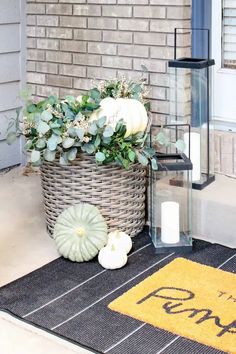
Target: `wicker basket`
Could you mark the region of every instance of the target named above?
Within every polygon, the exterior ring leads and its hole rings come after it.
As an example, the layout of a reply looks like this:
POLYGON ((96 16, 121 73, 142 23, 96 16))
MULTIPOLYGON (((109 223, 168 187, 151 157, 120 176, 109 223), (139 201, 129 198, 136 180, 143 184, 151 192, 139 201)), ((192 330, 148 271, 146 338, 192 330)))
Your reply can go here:
POLYGON ((139 233, 143 228, 145 221, 145 201, 146 179, 146 169, 139 164, 134 164, 128 171, 116 165, 97 166, 94 158, 85 154, 81 154, 70 166, 62 166, 58 163, 45 162, 41 167, 41 176, 45 207, 47 228, 52 235, 55 222, 59 214, 66 208, 71 205, 81 202, 86 202, 97 206, 106 220, 108 225, 109 231, 119 229, 133 236, 139 233))

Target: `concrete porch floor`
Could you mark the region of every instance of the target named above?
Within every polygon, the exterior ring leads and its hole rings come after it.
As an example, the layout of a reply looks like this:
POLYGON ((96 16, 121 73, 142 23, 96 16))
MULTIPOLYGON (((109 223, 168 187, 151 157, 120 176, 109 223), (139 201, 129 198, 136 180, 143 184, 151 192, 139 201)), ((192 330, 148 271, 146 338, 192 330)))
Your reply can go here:
MULTIPOLYGON (((0 223, 1 227, 0 238, 0 287, 30 272, 59 257, 53 241, 46 233, 40 182, 40 178, 36 173, 29 176, 22 176, 22 168, 16 168, 5 174, 0 175, 0 198, 1 202, 0 213, 0 223)), ((196 237, 210 241, 223 244, 231 247, 236 247, 236 180, 223 176, 216 176, 216 182, 201 192, 194 191, 193 197, 194 201, 193 232, 196 237)), ((33 350, 37 354, 32 345, 27 352, 25 345, 25 328, 19 325, 6 323, 9 320, 0 315, 0 329, 5 327, 4 331, 0 330, 0 353, 4 347, 4 354, 31 354, 33 350), (14 352, 12 348, 7 352, 7 344, 12 337, 6 334, 12 331, 17 332, 17 337, 22 339, 22 349, 18 342, 17 347, 18 351, 14 352)), ((63 343, 61 343, 60 354, 71 354, 75 353, 84 354, 89 352, 74 346, 74 348, 63 347, 63 343)), ((48 353, 48 338, 40 338, 42 341, 40 345, 41 349, 38 353, 48 353)), ((30 338, 34 338, 35 334, 32 334, 30 330, 28 333, 29 344, 30 346, 30 338)), ((52 338, 52 341, 58 346, 57 339, 52 338)), ((35 343, 35 339, 33 339, 31 344, 35 343)))

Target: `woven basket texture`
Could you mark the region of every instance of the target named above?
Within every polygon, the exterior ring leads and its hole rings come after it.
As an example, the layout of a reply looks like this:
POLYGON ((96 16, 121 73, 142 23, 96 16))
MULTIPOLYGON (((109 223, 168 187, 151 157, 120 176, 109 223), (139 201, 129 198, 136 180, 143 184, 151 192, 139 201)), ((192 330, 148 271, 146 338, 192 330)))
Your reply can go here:
POLYGON ((128 171, 114 164, 97 166, 94 157, 84 154, 80 154, 78 158, 71 164, 67 166, 63 166, 56 162, 44 162, 41 168, 41 177, 44 199, 47 228, 50 234, 53 234, 54 225, 59 214, 66 208, 77 203, 84 202, 97 206, 107 222, 109 231, 113 231, 118 229, 127 233, 131 236, 135 236, 142 230, 145 223, 145 202, 146 180, 146 169, 139 164, 134 164, 128 171))

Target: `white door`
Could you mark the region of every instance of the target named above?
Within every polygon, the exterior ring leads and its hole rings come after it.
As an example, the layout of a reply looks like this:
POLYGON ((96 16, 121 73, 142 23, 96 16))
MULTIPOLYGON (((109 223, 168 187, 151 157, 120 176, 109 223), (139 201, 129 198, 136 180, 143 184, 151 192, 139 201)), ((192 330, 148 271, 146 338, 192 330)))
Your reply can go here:
POLYGON ((213 87, 212 94, 213 92, 212 113, 213 119, 220 121, 236 123, 236 0, 212 0, 212 58, 214 58, 216 64, 213 69, 213 87))
POLYGON ((0 170, 7 167, 18 164, 22 162, 22 153, 21 140, 19 137, 13 145, 8 146, 5 139, 6 137, 6 131, 11 117, 15 117, 15 109, 20 107, 19 93, 25 84, 25 42, 25 21, 26 17, 25 0, 0 0, 0 170))

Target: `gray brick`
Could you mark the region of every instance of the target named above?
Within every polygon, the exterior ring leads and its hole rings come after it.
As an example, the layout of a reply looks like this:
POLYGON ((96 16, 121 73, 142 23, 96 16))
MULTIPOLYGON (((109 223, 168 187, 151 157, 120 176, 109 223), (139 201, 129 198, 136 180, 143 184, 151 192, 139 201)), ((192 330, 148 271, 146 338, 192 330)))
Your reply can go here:
POLYGON ((101 16, 101 6, 97 5, 74 5, 73 8, 73 14, 79 16, 101 16))
POLYGON ((88 18, 88 27, 92 29, 94 28, 95 29, 116 29, 117 25, 117 20, 115 19, 108 18, 104 18, 100 17, 102 18, 88 18))
POLYGON ((118 68, 124 69, 124 68, 128 69, 132 69, 132 60, 131 58, 117 57, 103 56, 102 61, 102 65, 103 67, 118 68))
POLYGON ((27 15, 27 25, 36 25, 36 16, 34 15, 27 15))
MULTIPOLYGON (((75 96, 76 97, 81 94, 81 90, 79 90, 68 88, 59 88, 59 96, 60 98, 64 98, 69 95, 75 96)), ((84 90, 83 92, 85 92, 84 90)))
MULTIPOLYGON (((78 4, 85 4, 86 2, 86 0, 59 0, 59 3, 66 3, 69 4, 67 3, 78 4)), ((57 2, 58 0, 55 1, 57 2)), ((45 0, 47 1, 49 0, 45 0)))
POLYGON ((151 58, 155 58, 160 59, 158 58, 167 59, 172 59, 174 56, 174 47, 166 47, 168 46, 163 47, 159 46, 161 47, 156 46, 158 47, 151 47, 151 58))
POLYGON ((180 5, 191 5, 191 0, 150 0, 150 4, 153 5, 175 5, 173 6, 180 5))
POLYGON ((132 7, 130 6, 110 6, 105 6, 105 4, 102 8, 102 14, 103 16, 114 17, 131 17, 132 15, 132 7))
POLYGON ((44 27, 37 27, 31 26, 27 26, 27 37, 45 37, 46 33, 46 31, 44 27))
POLYGON ((72 54, 70 53, 65 52, 51 51, 47 51, 46 54, 46 61, 53 62, 68 63, 72 63, 72 54))
POLYGON ((141 5, 146 5, 148 4, 148 0, 118 0, 118 4, 126 4, 141 5))
POLYGON ((36 48, 36 39, 34 38, 28 38, 27 41, 27 47, 30 48, 36 48))
POLYGON ((115 55, 116 53, 117 47, 116 49, 116 44, 110 43, 103 43, 99 42, 95 43, 96 42, 91 42, 89 43, 88 44, 88 53, 102 54, 106 54, 115 55))
POLYGON ((86 42, 79 41, 73 40, 61 40, 60 43, 60 50, 64 51, 75 52, 86 52, 86 42))
POLYGON ((149 49, 147 46, 133 45, 123 44, 119 44, 118 47, 118 54, 123 56, 140 57, 145 57, 147 58, 149 53, 149 49))
POLYGON ((54 95, 59 96, 59 88, 47 86, 43 85, 44 86, 37 86, 37 96, 43 97, 47 97, 51 95, 54 95))
POLYGON ((150 30, 156 32, 173 33, 174 29, 177 28, 184 28, 189 26, 189 21, 175 20, 151 20, 150 25, 150 30))
POLYGON ((28 73, 27 76, 27 80, 29 83, 40 84, 45 84, 45 74, 39 73, 28 73))
POLYGON ((134 43, 140 44, 153 45, 155 46, 160 45, 166 45, 166 34, 162 33, 153 33, 147 32, 149 33, 137 32, 139 33, 134 33, 134 43))
POLYGON ((40 49, 41 49, 58 50, 59 48, 59 40, 51 39, 37 39, 37 48, 40 49))
POLYGON ((116 69, 100 68, 96 67, 88 67, 87 72, 88 79, 89 78, 96 79, 110 79, 116 77, 116 69))
POLYGON ((83 66, 74 65, 70 65, 60 64, 59 69, 59 73, 62 75, 68 76, 81 77, 86 77, 86 68, 83 66))
POLYGON ((101 41, 102 37, 102 32, 98 30, 86 29, 75 29, 74 32, 74 38, 77 39, 87 41, 101 41))
POLYGON ((42 15, 41 16, 37 16, 37 25, 40 26, 54 26, 54 27, 58 26, 59 22, 58 16, 42 15))
POLYGON ((168 75, 164 74, 152 74, 150 77, 150 84, 156 86, 165 87, 169 87, 169 79, 168 75))
POLYGON ((47 14, 65 15, 71 15, 72 13, 72 5, 64 4, 49 4, 47 5, 46 6, 46 10, 47 14))
POLYGON ((27 59, 30 60, 42 60, 42 62, 45 58, 45 52, 41 50, 33 49, 28 49, 27 52, 27 59))
POLYGON ((87 27, 86 18, 84 18, 73 16, 61 16, 60 19, 60 26, 65 27, 81 28, 85 28, 87 27))
POLYGON ((26 10, 28 14, 44 14, 45 12, 45 4, 40 4, 28 3, 27 6, 26 10))
POLYGON ((72 34, 72 29, 68 28, 47 28, 46 31, 46 36, 50 38, 59 38, 68 39, 72 39, 73 35, 72 34))
POLYGON ((166 100, 167 98, 167 89, 162 87, 152 87, 150 90, 149 94, 149 98, 159 100, 166 100))
POLYGON ((73 63, 81 65, 85 65, 100 66, 101 64, 101 57, 99 55, 91 54, 74 54, 73 57, 73 63))
POLYGON ((191 17, 191 8, 189 7, 178 7, 174 6, 176 7, 167 7, 167 18, 170 19, 190 19, 191 17))
POLYGON ((79 78, 74 78, 74 88, 82 90, 89 90, 91 87, 91 80, 87 79, 79 78))
POLYGON ((58 64, 53 63, 41 62, 37 62, 36 65, 36 70, 39 72, 45 73, 56 74, 58 73, 58 64))
POLYGON ((116 4, 116 0, 88 0, 86 1, 90 4, 98 3, 96 4, 116 4))
POLYGON ((166 9, 165 7, 151 6, 135 6, 133 12, 134 10, 134 17, 145 18, 165 18, 166 16, 166 9))
POLYGON ((103 31, 103 41, 108 42, 125 43, 132 43, 132 34, 131 32, 117 31, 103 31))
POLYGON ((154 73, 153 72, 165 73, 166 71, 166 63, 164 60, 146 59, 136 59, 135 57, 134 62, 134 69, 139 70, 141 70, 141 65, 147 66, 148 72, 154 73))
POLYGON ((72 78, 63 76, 55 75, 48 74, 46 77, 47 85, 53 86, 66 87, 72 87, 72 78))
POLYGON ((26 63, 27 68, 27 72, 32 72, 36 71, 36 63, 33 61, 27 61, 27 65, 26 63))
POLYGON ((118 29, 121 30, 139 31, 141 30, 144 31, 148 31, 149 29, 149 24, 147 19, 119 19, 118 22, 118 29))

